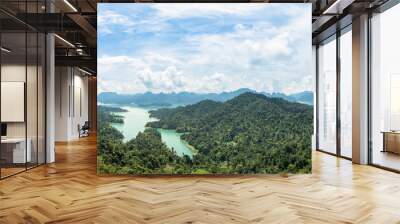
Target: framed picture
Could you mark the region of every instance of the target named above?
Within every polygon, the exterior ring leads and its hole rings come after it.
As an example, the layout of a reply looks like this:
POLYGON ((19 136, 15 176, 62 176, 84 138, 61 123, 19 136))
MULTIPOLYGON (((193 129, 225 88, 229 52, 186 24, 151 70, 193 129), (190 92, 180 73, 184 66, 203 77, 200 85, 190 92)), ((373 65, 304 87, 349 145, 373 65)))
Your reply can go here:
POLYGON ((311 173, 311 139, 313 132, 313 87, 311 55, 311 4, 266 4, 262 3, 230 4, 225 3, 195 4, 111 4, 105 3, 98 6, 98 41, 99 45, 98 62, 98 173, 103 174, 247 174, 311 173))

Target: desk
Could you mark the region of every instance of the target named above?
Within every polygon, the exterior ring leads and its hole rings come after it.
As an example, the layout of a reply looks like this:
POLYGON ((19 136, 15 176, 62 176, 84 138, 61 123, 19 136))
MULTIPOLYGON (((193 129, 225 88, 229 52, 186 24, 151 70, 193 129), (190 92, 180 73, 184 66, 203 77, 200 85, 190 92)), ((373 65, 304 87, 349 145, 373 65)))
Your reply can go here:
POLYGON ((4 138, 6 139, 1 139, 2 151, 2 156, 6 161, 6 163, 20 164, 21 163, 31 162, 31 143, 32 145, 31 139, 28 138, 27 141, 28 143, 25 152, 25 138, 4 138))
POLYGON ((385 131, 387 132, 382 132, 383 134, 383 151, 381 152, 390 152, 398 154, 400 154, 400 131, 385 131))

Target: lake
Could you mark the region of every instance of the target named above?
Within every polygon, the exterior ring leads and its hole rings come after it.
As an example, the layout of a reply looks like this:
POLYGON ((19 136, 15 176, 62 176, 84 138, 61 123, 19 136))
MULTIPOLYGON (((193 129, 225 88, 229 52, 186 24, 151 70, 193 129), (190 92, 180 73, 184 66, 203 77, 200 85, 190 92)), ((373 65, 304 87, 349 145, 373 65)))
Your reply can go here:
MULTIPOLYGON (((120 124, 114 123, 113 127, 117 128, 124 136, 124 140, 127 141, 133 138, 135 138, 138 133, 144 131, 146 123, 158 120, 154 118, 150 118, 149 110, 156 109, 158 108, 147 108, 132 106, 118 106, 128 111, 126 112, 116 113, 116 114, 124 116, 124 123, 120 124)), ((188 146, 187 142, 181 139, 181 133, 177 133, 175 130, 157 129, 157 130, 161 135, 162 140, 169 148, 174 150, 179 156, 183 156, 185 154, 192 158, 193 154, 192 150, 188 146)))

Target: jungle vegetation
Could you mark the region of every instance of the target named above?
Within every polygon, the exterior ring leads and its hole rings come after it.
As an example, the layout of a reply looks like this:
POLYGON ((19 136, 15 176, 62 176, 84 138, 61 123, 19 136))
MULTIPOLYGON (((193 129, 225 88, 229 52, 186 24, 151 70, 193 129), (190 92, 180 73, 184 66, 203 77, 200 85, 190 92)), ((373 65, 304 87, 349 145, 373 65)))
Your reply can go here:
POLYGON ((123 142, 123 135, 110 124, 121 119, 108 109, 99 109, 99 141, 98 146, 99 172, 117 174, 204 174, 211 173, 234 174, 275 173, 311 173, 311 137, 313 129, 313 106, 292 102, 279 98, 268 97, 262 94, 246 92, 226 102, 218 102, 210 100, 204 100, 195 104, 173 108, 166 108, 150 111, 152 117, 158 118, 158 121, 148 123, 146 130, 127 142, 123 142), (181 137, 198 151, 192 158, 185 155, 181 157, 177 155, 162 142, 161 135, 157 132, 156 128, 171 129, 184 133, 181 137))

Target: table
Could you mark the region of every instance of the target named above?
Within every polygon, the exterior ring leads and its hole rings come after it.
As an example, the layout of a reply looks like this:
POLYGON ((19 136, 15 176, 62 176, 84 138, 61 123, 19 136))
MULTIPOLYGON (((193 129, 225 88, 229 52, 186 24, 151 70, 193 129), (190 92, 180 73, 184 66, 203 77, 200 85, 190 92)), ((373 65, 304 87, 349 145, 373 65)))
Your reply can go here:
POLYGON ((383 134, 383 151, 381 152, 389 152, 393 153, 400 154, 400 131, 384 131, 383 134))
POLYGON ((22 163, 31 162, 31 147, 32 143, 30 138, 27 139, 23 138, 4 138, 6 139, 1 139, 1 150, 2 158, 6 160, 6 163, 20 164, 22 163), (25 139, 28 143, 25 152, 25 139))

